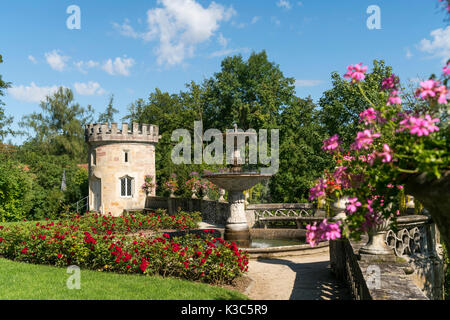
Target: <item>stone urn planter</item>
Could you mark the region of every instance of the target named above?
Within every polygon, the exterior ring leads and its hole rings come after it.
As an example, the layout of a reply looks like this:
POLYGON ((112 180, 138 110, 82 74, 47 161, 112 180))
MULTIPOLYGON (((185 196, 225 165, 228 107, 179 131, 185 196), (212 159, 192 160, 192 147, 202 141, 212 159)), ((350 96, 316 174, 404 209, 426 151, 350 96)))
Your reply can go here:
POLYGON ((415 197, 424 207, 428 211, 439 230, 442 239, 447 247, 450 247, 450 170, 446 170, 439 179, 427 177, 427 174, 405 175, 401 181, 404 184, 406 193, 415 197))
POLYGON ((333 217, 332 220, 337 221, 341 220, 341 221, 345 220, 347 216, 345 211, 346 207, 346 203, 348 202, 349 197, 345 196, 338 199, 337 197, 330 207, 330 208, 333 213, 333 217))
POLYGON ((225 189, 219 188, 219 196, 220 196, 218 200, 218 201, 223 202, 225 202, 226 201, 224 197, 226 192, 225 189))
POLYGON ((359 251, 360 255, 368 255, 377 256, 382 259, 388 257, 392 258, 394 255, 393 249, 388 246, 386 242, 386 233, 390 230, 391 218, 385 219, 382 223, 374 226, 367 232, 369 239, 366 245, 360 248, 359 251))

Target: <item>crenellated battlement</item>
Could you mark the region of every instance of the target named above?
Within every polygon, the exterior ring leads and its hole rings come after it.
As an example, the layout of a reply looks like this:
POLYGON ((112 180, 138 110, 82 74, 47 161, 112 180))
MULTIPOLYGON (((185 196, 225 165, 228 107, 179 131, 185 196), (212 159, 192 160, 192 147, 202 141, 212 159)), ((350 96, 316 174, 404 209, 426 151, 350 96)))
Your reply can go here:
POLYGON ((85 130, 85 138, 87 142, 115 141, 126 142, 150 142, 157 143, 159 139, 159 128, 157 125, 145 124, 140 124, 134 121, 131 127, 127 123, 123 123, 120 130, 117 123, 113 123, 109 127, 107 123, 101 124, 96 123, 86 125, 85 130))

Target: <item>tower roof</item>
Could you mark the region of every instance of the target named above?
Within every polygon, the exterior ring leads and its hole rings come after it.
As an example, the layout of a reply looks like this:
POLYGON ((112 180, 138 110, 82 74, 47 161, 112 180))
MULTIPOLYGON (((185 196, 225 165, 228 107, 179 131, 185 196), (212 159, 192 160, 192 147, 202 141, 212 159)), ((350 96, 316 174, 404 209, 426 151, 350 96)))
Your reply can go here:
POLYGON ((117 123, 112 123, 110 127, 107 123, 101 124, 88 124, 85 128, 85 140, 89 143, 108 141, 127 142, 138 142, 157 143, 160 137, 159 134, 159 128, 157 125, 145 124, 140 124, 134 121, 130 129, 128 123, 122 123, 122 129, 119 129, 117 123))

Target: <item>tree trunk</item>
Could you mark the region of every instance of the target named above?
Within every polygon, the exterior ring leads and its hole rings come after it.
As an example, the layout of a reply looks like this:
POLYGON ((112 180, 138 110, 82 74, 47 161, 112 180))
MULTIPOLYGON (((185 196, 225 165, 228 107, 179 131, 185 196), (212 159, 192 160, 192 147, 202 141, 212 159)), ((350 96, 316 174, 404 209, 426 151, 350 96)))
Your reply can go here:
POLYGON ((427 178, 426 174, 421 174, 408 177, 404 183, 406 194, 410 194, 412 195, 423 204, 424 208, 429 212, 433 220, 436 224, 439 230, 441 237, 444 241, 446 248, 450 248, 450 169, 444 173, 440 179, 432 178, 433 179, 427 178))

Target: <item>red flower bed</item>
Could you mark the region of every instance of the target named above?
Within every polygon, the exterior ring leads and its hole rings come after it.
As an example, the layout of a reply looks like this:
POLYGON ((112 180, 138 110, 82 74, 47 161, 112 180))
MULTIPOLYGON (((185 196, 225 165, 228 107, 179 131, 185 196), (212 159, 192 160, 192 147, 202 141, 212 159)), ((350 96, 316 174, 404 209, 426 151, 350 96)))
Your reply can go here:
POLYGON ((137 236, 124 235, 128 232, 143 229, 155 229, 156 225, 171 225, 184 226, 182 220, 178 221, 176 217, 158 217, 154 215, 138 217, 121 217, 117 218, 90 215, 86 217, 78 217, 64 222, 29 225, 18 225, 11 227, 0 228, 0 255, 12 259, 33 263, 60 266, 76 265, 83 268, 124 273, 141 273, 151 275, 171 276, 211 283, 220 283, 229 282, 241 275, 248 269, 248 258, 246 253, 236 247, 235 243, 229 243, 220 238, 213 237, 210 230, 205 230, 204 236, 188 234, 187 236, 171 238, 167 233, 157 238, 146 238, 141 235, 137 236))

